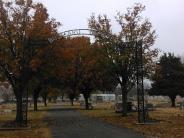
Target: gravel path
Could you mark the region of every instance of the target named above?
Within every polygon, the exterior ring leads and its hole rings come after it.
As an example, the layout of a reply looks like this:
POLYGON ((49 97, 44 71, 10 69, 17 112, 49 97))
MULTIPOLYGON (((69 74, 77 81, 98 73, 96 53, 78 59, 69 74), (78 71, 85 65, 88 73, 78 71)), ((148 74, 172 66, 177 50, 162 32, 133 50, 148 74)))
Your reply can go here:
POLYGON ((145 137, 129 129, 125 128, 120 128, 107 123, 86 117, 81 115, 78 111, 71 109, 66 109, 58 107, 55 106, 54 108, 49 111, 46 120, 50 128, 51 128, 52 137, 55 138, 141 138, 145 137))

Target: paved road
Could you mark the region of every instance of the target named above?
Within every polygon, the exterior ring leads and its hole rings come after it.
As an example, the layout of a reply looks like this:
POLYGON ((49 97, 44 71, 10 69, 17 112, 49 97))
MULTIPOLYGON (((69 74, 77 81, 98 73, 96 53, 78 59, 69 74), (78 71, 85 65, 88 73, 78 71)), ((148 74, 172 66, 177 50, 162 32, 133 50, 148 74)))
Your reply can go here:
POLYGON ((107 123, 86 117, 81 115, 78 111, 70 109, 63 109, 58 107, 54 107, 54 108, 50 110, 46 119, 50 128, 51 128, 52 136, 54 138, 143 138, 143 136, 129 129, 124 128, 120 128, 107 123))

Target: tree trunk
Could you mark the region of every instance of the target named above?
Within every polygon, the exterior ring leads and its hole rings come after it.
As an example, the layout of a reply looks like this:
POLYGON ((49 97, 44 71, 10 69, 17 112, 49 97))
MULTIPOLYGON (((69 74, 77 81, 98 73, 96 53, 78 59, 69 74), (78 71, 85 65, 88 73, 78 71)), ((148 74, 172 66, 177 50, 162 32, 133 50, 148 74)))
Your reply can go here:
POLYGON ((34 111, 37 111, 38 110, 38 106, 37 106, 39 94, 41 90, 41 85, 39 84, 35 89, 33 94, 34 106, 34 111))
POLYGON ((22 106, 22 93, 20 93, 20 94, 16 96, 16 101, 17 99, 16 104, 16 121, 18 126, 22 126, 23 120, 22 106))
POLYGON ((122 116, 127 116, 127 90, 126 85, 122 85, 121 87, 122 93, 122 116))
POLYGON ((171 107, 175 107, 175 102, 176 96, 170 96, 171 102, 171 104, 172 102, 171 107))
POLYGON ((26 108, 25 111, 27 110, 27 107, 24 107, 28 105, 23 105, 23 100, 27 100, 27 96, 26 98, 25 96, 26 99, 23 99, 23 95, 24 95, 26 91, 24 91, 26 87, 25 83, 21 83, 21 84, 15 86, 17 87, 13 87, 14 92, 16 100, 16 116, 15 120, 17 124, 17 126, 22 127, 23 127, 24 120, 23 115, 23 111, 24 109, 22 108, 26 108))
POLYGON ((44 106, 47 107, 47 98, 44 98, 44 106))
POLYGON ((89 110, 89 106, 88 97, 85 97, 85 109, 88 110, 89 110))
POLYGON ((35 97, 34 95, 34 111, 37 111, 38 109, 37 103, 38 97, 35 97))
POLYGON ((71 103, 71 106, 74 106, 74 99, 70 99, 71 103))
POLYGON ((85 109, 88 110, 89 110, 89 103, 88 98, 89 100, 90 95, 87 91, 86 93, 83 93, 83 96, 85 100, 85 109))
POLYGON ((43 100, 45 108, 46 106, 47 108, 47 96, 46 95, 42 95, 43 100))
POLYGON ((62 93, 62 103, 64 100, 64 93, 62 93))

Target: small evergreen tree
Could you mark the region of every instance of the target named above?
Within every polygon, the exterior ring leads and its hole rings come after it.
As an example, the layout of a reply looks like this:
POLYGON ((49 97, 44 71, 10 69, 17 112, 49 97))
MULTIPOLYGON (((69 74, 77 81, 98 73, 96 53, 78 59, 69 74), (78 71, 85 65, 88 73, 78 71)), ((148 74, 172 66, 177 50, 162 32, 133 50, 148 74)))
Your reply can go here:
POLYGON ((156 68, 155 74, 153 76, 153 82, 152 87, 149 93, 152 95, 158 95, 169 96, 169 99, 170 97, 172 103, 171 106, 174 107, 175 107, 175 99, 177 95, 182 95, 182 94, 184 90, 184 67, 179 57, 174 56, 174 54, 168 53, 169 54, 164 53, 164 55, 160 57, 159 63, 156 68))

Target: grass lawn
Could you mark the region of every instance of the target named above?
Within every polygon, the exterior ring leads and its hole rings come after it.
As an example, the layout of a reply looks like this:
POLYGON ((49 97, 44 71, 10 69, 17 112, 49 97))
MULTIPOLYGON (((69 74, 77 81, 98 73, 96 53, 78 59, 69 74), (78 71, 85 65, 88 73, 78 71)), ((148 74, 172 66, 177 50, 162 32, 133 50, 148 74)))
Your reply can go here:
MULTIPOLYGON (((44 118, 46 114, 46 112, 49 107, 46 107, 46 108, 42 106, 38 106, 39 109, 44 109, 46 110, 42 110, 34 112, 32 109, 32 106, 29 110, 28 115, 28 120, 29 127, 27 129, 17 130, 0 130, 0 138, 50 138, 51 136, 50 131, 46 123, 44 123, 44 118)), ((13 113, 9 113, 4 115, 0 115, 0 125, 7 122, 11 121, 15 119, 15 111, 11 112, 13 113)), ((6 105, 6 107, 2 107, 4 108, 13 109, 16 107, 13 105, 6 105)), ((1 106, 0 110, 2 110, 2 108, 1 106)))
POLYGON ((184 111, 181 110, 176 108, 159 108, 154 111, 150 111, 149 114, 149 116, 153 119, 159 120, 160 122, 155 124, 149 125, 138 125, 137 122, 137 113, 129 113, 127 117, 122 117, 121 114, 119 114, 115 113, 113 109, 108 106, 104 106, 106 105, 102 106, 96 106, 96 108, 92 110, 84 111, 86 110, 80 110, 80 112, 84 115, 102 120, 107 122, 121 127, 125 127, 133 129, 138 132, 140 132, 146 135, 151 136, 155 136, 161 138, 183 138, 184 136, 184 111))

